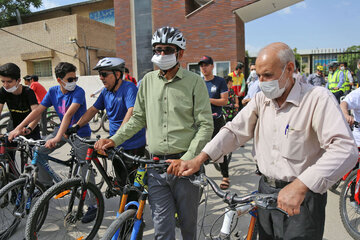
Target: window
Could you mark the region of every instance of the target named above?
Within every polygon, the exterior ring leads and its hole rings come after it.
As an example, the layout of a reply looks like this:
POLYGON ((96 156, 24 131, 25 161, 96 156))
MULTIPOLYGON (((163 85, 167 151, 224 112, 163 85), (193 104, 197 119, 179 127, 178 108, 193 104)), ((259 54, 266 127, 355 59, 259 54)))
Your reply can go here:
POLYGON ((188 15, 195 11, 196 10, 202 7, 207 5, 209 3, 213 1, 214 0, 185 0, 185 7, 186 15, 188 15))
POLYGON ((188 66, 188 70, 195 73, 199 75, 201 75, 200 67, 199 67, 198 63, 189 63, 188 66))
POLYGON ((52 67, 51 60, 47 60, 43 61, 34 61, 33 64, 34 70, 34 74, 40 77, 48 77, 52 76, 52 67))
POLYGON ((302 62, 303 64, 307 64, 308 62, 308 57, 306 56, 307 57, 302 57, 302 62))
POLYGON ((214 74, 220 77, 225 78, 230 72, 230 62, 226 61, 228 62, 215 62, 214 65, 214 74))

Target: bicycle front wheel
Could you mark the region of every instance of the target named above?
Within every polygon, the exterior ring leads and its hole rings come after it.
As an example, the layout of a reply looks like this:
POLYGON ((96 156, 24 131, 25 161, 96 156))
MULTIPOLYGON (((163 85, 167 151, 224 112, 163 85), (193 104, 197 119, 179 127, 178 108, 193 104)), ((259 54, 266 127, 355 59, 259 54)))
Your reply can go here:
POLYGON ((355 239, 360 239, 360 208, 356 201, 354 200, 357 170, 354 170, 347 178, 344 183, 340 194, 340 204, 339 204, 341 220, 347 232, 355 239))
MULTIPOLYGON (((5 186, 0 190, 0 239, 8 239, 15 231, 19 224, 21 226, 21 221, 25 219, 25 221, 28 214, 26 208, 26 204, 28 208, 30 204, 34 204, 38 200, 39 196, 45 192, 45 189, 41 183, 37 182, 35 183, 35 187, 33 192, 33 196, 31 200, 29 198, 29 185, 26 178, 21 178, 11 182, 5 186)), ((43 216, 40 210, 40 218, 43 216)), ((23 234, 20 235, 23 237, 23 234)))
POLYGON ((26 240, 45 239, 77 239, 88 240, 94 238, 101 224, 104 213, 104 201, 100 191, 98 189, 95 184, 89 183, 83 185, 81 179, 75 178, 77 179, 69 179, 59 183, 50 188, 39 200, 30 212, 29 218, 26 224, 25 233, 26 240), (89 219, 86 213, 89 209, 93 209, 93 214, 90 214, 95 218, 91 221, 84 221, 89 219), (42 209, 47 209, 47 214, 42 220, 40 216, 41 216, 42 209), (84 187, 88 190, 83 195, 82 193, 82 187, 84 187), (82 202, 84 205, 80 206, 82 202))
MULTIPOLYGON (((136 213, 136 209, 128 209, 119 216, 109 227, 105 233, 102 239, 103 240, 126 240, 130 239, 134 226, 134 222, 136 213), (116 238, 113 238, 115 234, 116 238)), ((136 239, 142 239, 144 223, 142 222, 138 231, 137 230, 137 235, 136 239)))

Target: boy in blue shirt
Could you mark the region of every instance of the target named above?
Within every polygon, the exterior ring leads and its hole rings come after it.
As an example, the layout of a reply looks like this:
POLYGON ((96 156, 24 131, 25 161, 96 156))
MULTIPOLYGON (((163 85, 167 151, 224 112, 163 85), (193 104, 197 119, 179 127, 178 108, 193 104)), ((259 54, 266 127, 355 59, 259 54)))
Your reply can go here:
MULTIPOLYGON (((104 84, 104 88, 98 98, 94 105, 90 107, 78 122, 71 128, 67 132, 67 134, 78 131, 93 118, 98 111, 106 109, 109 121, 110 136, 114 135, 119 128, 130 119, 135 102, 138 89, 133 83, 123 80, 125 65, 125 61, 120 58, 112 58, 108 57, 100 60, 94 68, 94 70, 98 70, 100 78, 104 84)), ((131 155, 144 156, 146 143, 145 134, 145 127, 132 137, 119 146, 131 155)), ((115 161, 113 161, 113 165, 119 172, 126 171, 129 173, 137 168, 136 166, 128 165, 127 169, 123 169, 122 165, 115 161)), ((126 182, 126 174, 120 174, 121 179, 120 186, 124 186, 126 182)))
MULTIPOLYGON (((11 140, 22 132, 25 126, 34 120, 39 116, 49 107, 54 106, 55 109, 61 121, 60 127, 58 128, 51 134, 46 137, 46 142, 45 146, 40 148, 39 153, 39 158, 41 158, 45 161, 47 161, 47 155, 70 141, 63 136, 67 129, 73 124, 77 122, 86 111, 86 106, 85 91, 80 87, 76 85, 77 78, 76 75, 76 67, 70 63, 64 62, 60 62, 55 68, 56 79, 59 85, 51 87, 38 107, 33 111, 10 133, 9 138, 11 140)), ((88 211, 85 215, 82 220, 83 223, 91 222, 96 216, 95 199, 91 197, 87 199, 86 203, 88 207, 88 211)), ((77 139, 71 144, 75 146, 75 154, 78 160, 85 160, 88 146, 77 139)), ((39 166, 39 181, 47 187, 51 186, 53 184, 53 180, 42 166, 39 166)), ((90 126, 86 123, 78 132, 79 137, 89 138, 91 134, 90 126)), ((84 178, 88 167, 86 165, 81 168, 81 173, 84 178)), ((90 180, 94 183, 94 177, 92 173, 90 180)))
MULTIPOLYGON (((228 101, 228 88, 226 83, 224 79, 220 77, 213 75, 213 67, 214 69, 213 60, 211 57, 205 55, 199 60, 198 64, 202 73, 204 77, 205 83, 207 87, 209 95, 213 117, 214 129, 212 137, 213 138, 225 124, 222 107, 226 105, 228 101)), ((224 190, 228 189, 230 184, 228 167, 229 163, 227 157, 225 156, 222 163, 219 164, 221 169, 221 173, 223 177, 222 183, 220 184, 220 188, 224 190)))

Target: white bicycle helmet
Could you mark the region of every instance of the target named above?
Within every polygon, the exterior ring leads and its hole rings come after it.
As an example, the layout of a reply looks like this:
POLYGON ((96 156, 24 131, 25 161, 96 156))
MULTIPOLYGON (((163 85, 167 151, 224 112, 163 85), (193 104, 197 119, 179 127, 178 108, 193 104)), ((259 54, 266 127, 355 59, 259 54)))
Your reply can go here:
POLYGON ((184 50, 185 50, 186 46, 186 41, 181 31, 180 31, 176 28, 175 28, 167 26, 157 29, 153 35, 151 43, 154 48, 155 43, 156 44, 170 44, 175 45, 184 50))
POLYGON ((120 58, 110 57, 106 57, 100 60, 99 61, 93 69, 94 70, 100 71, 102 70, 119 71, 124 72, 125 68, 125 62, 124 60, 120 58))

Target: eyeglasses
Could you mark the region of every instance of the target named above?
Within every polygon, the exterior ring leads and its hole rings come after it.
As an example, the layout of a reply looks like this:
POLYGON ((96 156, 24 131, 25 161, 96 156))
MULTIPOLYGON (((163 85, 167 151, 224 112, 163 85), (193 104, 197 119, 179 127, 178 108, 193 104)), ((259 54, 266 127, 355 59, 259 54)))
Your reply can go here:
POLYGON ((157 48, 153 49, 153 53, 159 55, 162 53, 160 52, 164 52, 165 56, 166 55, 174 54, 176 51, 176 49, 171 47, 167 47, 163 48, 157 48))
POLYGON ((109 75, 113 73, 111 72, 99 72, 99 76, 103 77, 104 78, 105 78, 109 75))
POLYGON ((74 81, 77 82, 78 78, 79 77, 71 77, 67 78, 67 81, 70 83, 74 81))

